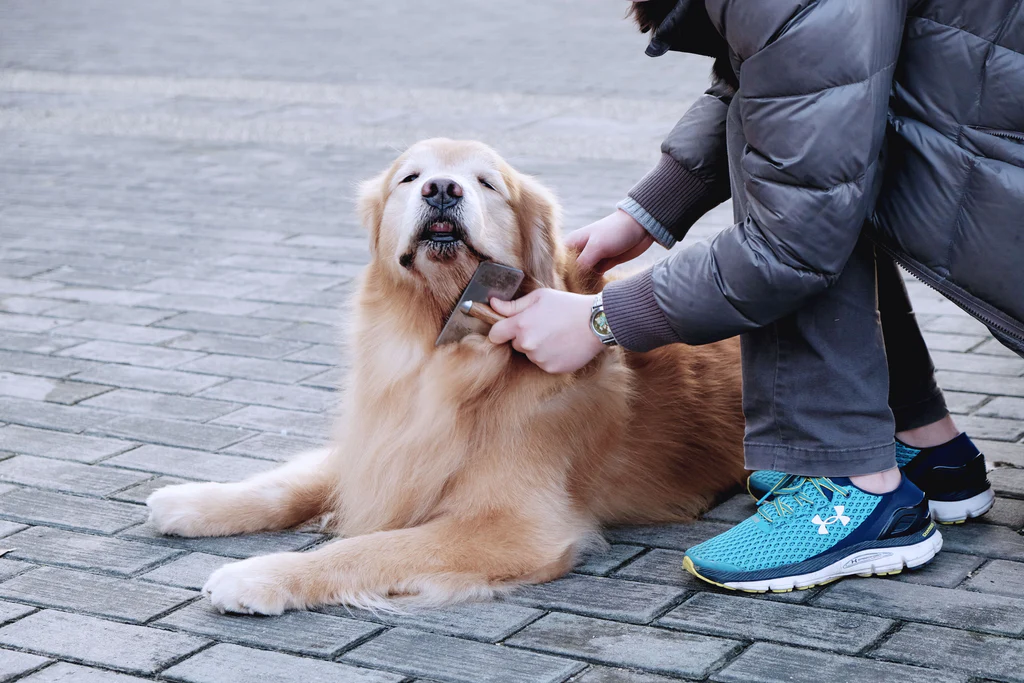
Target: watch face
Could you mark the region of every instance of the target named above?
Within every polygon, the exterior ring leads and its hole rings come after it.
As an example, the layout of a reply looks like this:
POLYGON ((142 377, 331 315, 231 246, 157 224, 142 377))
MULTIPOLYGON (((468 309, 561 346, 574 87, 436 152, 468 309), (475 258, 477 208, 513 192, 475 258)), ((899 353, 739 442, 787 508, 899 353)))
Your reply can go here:
POLYGON ((612 334, 604 311, 600 311, 594 315, 592 319, 592 326, 596 333, 602 336, 608 336, 612 334))

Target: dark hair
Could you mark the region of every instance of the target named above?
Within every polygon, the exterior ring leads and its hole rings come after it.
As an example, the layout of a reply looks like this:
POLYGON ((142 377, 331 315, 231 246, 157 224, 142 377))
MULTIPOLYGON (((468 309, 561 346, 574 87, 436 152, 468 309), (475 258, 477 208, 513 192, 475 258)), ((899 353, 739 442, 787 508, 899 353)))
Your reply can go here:
POLYGON ((632 17, 641 32, 646 33, 655 29, 661 24, 676 5, 676 0, 648 0, 644 2, 631 2, 626 15, 632 17))

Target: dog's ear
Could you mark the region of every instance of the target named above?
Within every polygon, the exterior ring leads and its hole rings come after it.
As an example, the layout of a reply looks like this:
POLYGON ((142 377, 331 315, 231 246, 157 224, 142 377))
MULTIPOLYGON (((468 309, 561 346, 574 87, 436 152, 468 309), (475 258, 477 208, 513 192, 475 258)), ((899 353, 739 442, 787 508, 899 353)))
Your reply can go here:
POLYGON ((371 238, 370 243, 372 253, 376 252, 378 244, 380 228, 386 199, 386 187, 390 171, 390 169, 360 183, 358 188, 356 205, 359 218, 362 225, 370 234, 371 238))
POLYGON ((563 247, 559 232, 561 220, 558 202, 550 191, 532 177, 518 174, 514 183, 513 206, 518 220, 521 239, 521 261, 527 273, 546 287, 562 289, 564 285, 559 271, 563 256, 563 247))

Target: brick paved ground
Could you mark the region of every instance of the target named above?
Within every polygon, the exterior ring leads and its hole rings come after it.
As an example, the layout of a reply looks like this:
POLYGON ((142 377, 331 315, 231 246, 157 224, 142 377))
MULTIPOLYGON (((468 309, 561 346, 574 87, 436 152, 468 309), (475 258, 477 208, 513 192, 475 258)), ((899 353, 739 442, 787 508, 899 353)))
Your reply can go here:
MULTIPOLYGON (((691 525, 610 531, 611 551, 590 559, 565 580, 523 591, 509 600, 397 618, 333 609, 266 619, 213 615, 196 591, 212 568, 232 558, 317 544, 321 536, 297 532, 228 539, 185 540, 156 537, 145 525, 144 497, 160 485, 192 479, 233 480, 257 472, 323 438, 344 361, 333 327, 367 252, 352 213, 352 184, 382 167, 401 146, 429 134, 484 138, 560 192, 569 229, 604 214, 656 156, 657 140, 705 83, 706 62, 674 56, 647 61, 639 38, 621 21, 622 3, 452 0, 443 7, 411 0, 365 3, 312 0, 259 6, 242 0, 135 3, 104 0, 25 0, 0 5, 0 512, 0 598, 0 681, 109 683, 158 678, 199 683, 244 681, 664 681, 677 678, 735 681, 901 680, 908 681, 1024 680, 1024 362, 1005 352, 965 315, 918 284, 911 289, 952 407, 996 467, 990 476, 1001 497, 986 521, 945 530, 946 550, 924 570, 890 579, 848 580, 825 588, 763 599, 724 593, 699 584, 680 571, 681 551, 753 512, 741 494, 691 525)), ((700 223, 694 236, 705 236, 729 222, 724 206, 700 223)))

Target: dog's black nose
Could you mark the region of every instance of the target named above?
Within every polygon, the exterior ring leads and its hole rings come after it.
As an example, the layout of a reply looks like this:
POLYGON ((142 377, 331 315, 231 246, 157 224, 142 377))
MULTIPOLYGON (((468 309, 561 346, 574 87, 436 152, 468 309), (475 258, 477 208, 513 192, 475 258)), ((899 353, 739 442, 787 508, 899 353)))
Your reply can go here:
POLYGON ((463 188, 456 181, 446 178, 437 178, 430 180, 423 184, 421 192, 425 202, 436 209, 443 210, 455 206, 463 196, 463 188))

